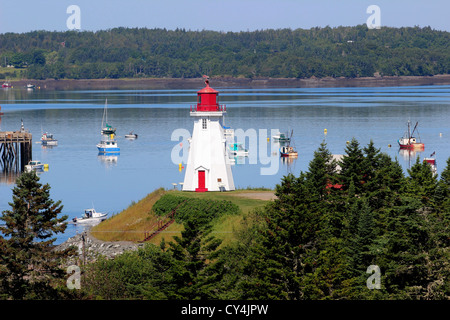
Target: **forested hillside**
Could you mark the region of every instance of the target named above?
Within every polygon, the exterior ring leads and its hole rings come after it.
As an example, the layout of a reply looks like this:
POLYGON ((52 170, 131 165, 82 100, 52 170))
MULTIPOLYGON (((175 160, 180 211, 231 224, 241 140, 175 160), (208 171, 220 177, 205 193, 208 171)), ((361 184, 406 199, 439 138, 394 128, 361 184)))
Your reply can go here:
POLYGON ((21 69, 29 79, 67 78, 74 79, 159 77, 184 78, 199 77, 204 74, 212 76, 294 78, 325 77, 371 77, 375 75, 396 76, 420 76, 450 73, 450 33, 434 30, 429 27, 368 29, 365 24, 353 27, 326 28, 264 30, 248 32, 229 32, 173 30, 159 29, 117 28, 98 32, 78 31, 57 32, 37 31, 21 34, 0 34, 0 63, 1 67, 15 66, 0 74, 1 78, 16 77, 21 69))

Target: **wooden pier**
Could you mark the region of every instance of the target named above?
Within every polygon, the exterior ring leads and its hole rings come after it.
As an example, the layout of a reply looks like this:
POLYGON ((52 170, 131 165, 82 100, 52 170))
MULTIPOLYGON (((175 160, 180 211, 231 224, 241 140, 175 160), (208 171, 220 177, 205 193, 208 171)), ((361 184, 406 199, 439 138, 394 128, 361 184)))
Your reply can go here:
POLYGON ((0 165, 3 172, 17 171, 23 171, 26 165, 32 158, 32 134, 22 129, 23 130, 17 131, 8 131, 0 132, 0 165))

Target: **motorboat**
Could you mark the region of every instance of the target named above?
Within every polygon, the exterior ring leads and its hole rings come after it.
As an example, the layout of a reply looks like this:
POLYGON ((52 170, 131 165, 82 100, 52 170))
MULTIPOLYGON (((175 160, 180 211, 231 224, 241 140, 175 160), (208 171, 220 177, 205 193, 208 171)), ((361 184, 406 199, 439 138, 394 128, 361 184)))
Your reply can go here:
POLYGON ((27 84, 26 87, 28 89, 34 89, 37 87, 35 85, 31 84, 27 84))
POLYGON ((85 209, 83 214, 82 217, 78 218, 76 217, 72 219, 73 223, 85 223, 100 222, 106 219, 108 214, 109 213, 104 213, 96 212, 95 208, 91 208, 89 209, 85 209))
POLYGON ((425 149, 424 148, 424 144, 420 140, 420 135, 418 139, 414 136, 413 135, 417 128, 418 124, 418 121, 416 124, 414 128, 411 133, 411 125, 410 121, 408 121, 407 126, 407 130, 402 138, 399 139, 398 142, 400 149, 421 150, 425 149))
POLYGON ((32 160, 26 165, 25 164, 25 169, 28 173, 29 172, 33 170, 38 171, 43 171, 44 169, 44 164, 37 160, 32 160))
POLYGON ((11 88, 12 86, 10 82, 5 82, 2 84, 2 88, 11 88))
POLYGON ((287 135, 287 134, 280 133, 278 134, 273 136, 273 139, 280 142, 289 142, 290 140, 290 139, 287 135))
POLYGON ((134 139, 138 138, 138 135, 134 133, 131 131, 130 133, 125 135, 125 138, 130 139, 134 139))
POLYGON ((41 139, 42 145, 47 146, 54 146, 58 145, 58 140, 57 140, 53 138, 53 134, 45 133, 43 133, 41 137, 41 139))
POLYGON ((106 139, 102 139, 99 144, 97 144, 98 151, 102 153, 118 153, 120 152, 120 148, 119 148, 116 140, 114 139, 108 139, 104 138, 106 139))
POLYGON ((230 153, 234 156, 248 156, 248 150, 243 148, 241 143, 233 143, 229 145, 230 153))

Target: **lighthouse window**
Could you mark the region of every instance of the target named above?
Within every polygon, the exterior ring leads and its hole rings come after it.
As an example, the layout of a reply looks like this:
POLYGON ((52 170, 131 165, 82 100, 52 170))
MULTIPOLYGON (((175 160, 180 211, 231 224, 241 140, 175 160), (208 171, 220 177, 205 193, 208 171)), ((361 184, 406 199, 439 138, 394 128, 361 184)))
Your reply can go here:
POLYGON ((202 129, 207 129, 207 119, 202 119, 202 129))

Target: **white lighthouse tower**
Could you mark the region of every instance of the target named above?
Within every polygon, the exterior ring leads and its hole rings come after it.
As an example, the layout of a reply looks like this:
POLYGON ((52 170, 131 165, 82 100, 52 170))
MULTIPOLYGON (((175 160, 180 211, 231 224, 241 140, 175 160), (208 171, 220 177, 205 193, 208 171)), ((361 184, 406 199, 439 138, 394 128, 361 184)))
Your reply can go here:
POLYGON ((193 133, 190 142, 189 152, 184 182, 182 191, 194 191, 198 192, 215 191, 227 191, 235 189, 227 148, 222 122, 223 116, 226 112, 225 105, 218 105, 218 92, 209 86, 209 81, 206 76, 206 87, 197 92, 197 105, 191 108, 190 116, 195 118, 193 133))

